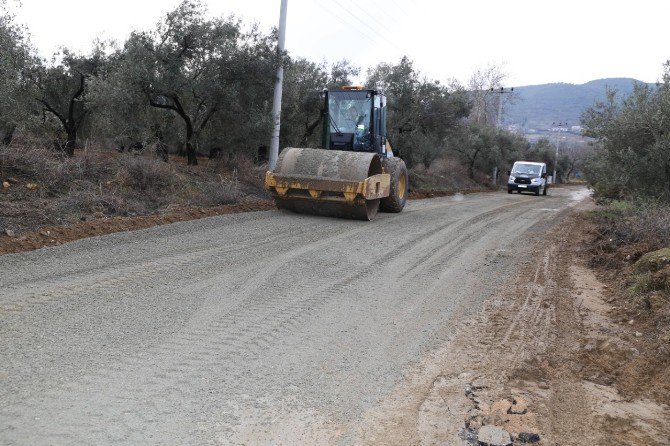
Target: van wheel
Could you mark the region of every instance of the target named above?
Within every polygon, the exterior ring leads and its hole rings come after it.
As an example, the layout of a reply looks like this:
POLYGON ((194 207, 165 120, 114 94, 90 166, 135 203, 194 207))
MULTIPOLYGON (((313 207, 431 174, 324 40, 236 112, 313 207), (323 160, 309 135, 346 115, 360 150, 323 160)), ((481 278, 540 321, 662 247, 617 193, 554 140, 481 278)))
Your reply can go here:
POLYGON ((546 183, 543 191, 543 196, 546 196, 547 194, 547 188, 546 183))
POLYGON ((535 196, 539 196, 540 194, 540 188, 542 187, 538 187, 538 189, 534 192, 535 196))

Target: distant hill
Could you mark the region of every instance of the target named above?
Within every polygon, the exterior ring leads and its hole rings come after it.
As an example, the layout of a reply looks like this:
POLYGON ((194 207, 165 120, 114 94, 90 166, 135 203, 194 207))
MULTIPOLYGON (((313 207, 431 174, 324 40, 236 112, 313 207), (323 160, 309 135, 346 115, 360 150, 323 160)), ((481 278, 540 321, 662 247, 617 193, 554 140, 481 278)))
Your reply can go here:
POLYGON ((610 78, 595 80, 579 85, 564 83, 557 83, 538 85, 515 87, 514 92, 518 94, 518 98, 514 104, 507 106, 503 122, 507 125, 515 124, 520 126, 526 131, 532 129, 543 130, 551 127, 553 122, 567 122, 569 126, 580 125, 580 119, 584 110, 593 105, 596 100, 604 100, 606 87, 616 89, 621 96, 628 96, 633 90, 633 84, 643 82, 630 78, 610 78))

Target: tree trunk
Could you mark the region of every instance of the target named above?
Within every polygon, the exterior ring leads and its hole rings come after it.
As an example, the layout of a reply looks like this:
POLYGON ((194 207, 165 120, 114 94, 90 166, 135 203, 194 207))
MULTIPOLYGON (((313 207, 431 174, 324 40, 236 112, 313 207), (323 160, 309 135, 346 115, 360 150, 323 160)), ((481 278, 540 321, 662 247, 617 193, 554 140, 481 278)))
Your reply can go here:
POLYGON ((190 142, 192 141, 187 141, 186 145, 187 165, 192 166, 194 166, 198 164, 197 160, 196 151, 194 145, 190 142))
POLYGON ((167 163, 169 159, 168 154, 168 149, 166 144, 164 143, 162 133, 157 131, 156 136, 157 140, 156 145, 156 154, 158 158, 167 163))
POLYGON ((185 121, 186 127, 186 141, 185 148, 187 159, 187 165, 192 166, 197 165, 197 159, 195 147, 193 143, 194 139, 195 133, 193 126, 189 117, 185 116, 182 116, 185 121))
POLYGON ((64 153, 69 157, 74 156, 74 152, 76 145, 77 131, 76 126, 73 125, 68 128, 67 133, 67 139, 65 144, 63 148, 64 153))
POLYGON ((312 124, 306 123, 306 129, 301 140, 302 145, 306 144, 307 140, 314 132, 317 127, 321 122, 323 117, 323 112, 322 112, 318 119, 313 122, 312 124))
POLYGON ((16 125, 10 125, 8 129, 6 131, 3 137, 2 143, 5 145, 9 145, 13 139, 14 134, 16 129, 16 125))

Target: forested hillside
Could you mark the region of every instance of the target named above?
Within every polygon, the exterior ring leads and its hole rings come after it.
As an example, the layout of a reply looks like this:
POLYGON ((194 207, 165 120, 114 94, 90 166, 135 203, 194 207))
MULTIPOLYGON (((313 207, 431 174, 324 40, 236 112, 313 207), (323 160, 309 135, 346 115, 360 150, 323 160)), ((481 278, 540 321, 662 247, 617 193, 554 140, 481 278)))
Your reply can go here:
POLYGON ((634 84, 642 84, 642 82, 629 78, 609 78, 590 81, 580 85, 564 83, 556 83, 516 87, 514 90, 517 95, 515 102, 507 107, 504 122, 509 125, 516 124, 527 130, 532 129, 547 129, 555 122, 567 122, 569 126, 579 125, 582 113, 588 108, 594 105, 595 101, 603 101, 606 97, 606 88, 615 89, 621 97, 628 96, 633 90, 634 84))

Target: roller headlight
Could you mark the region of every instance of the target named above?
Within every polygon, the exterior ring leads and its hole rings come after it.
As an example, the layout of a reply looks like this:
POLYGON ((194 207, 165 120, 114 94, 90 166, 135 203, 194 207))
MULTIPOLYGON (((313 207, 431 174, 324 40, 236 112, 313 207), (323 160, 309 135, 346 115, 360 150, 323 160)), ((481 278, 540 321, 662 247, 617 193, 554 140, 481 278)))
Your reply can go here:
POLYGON ((516 178, 515 177, 510 175, 509 178, 508 182, 512 183, 513 182, 514 182, 516 178))

